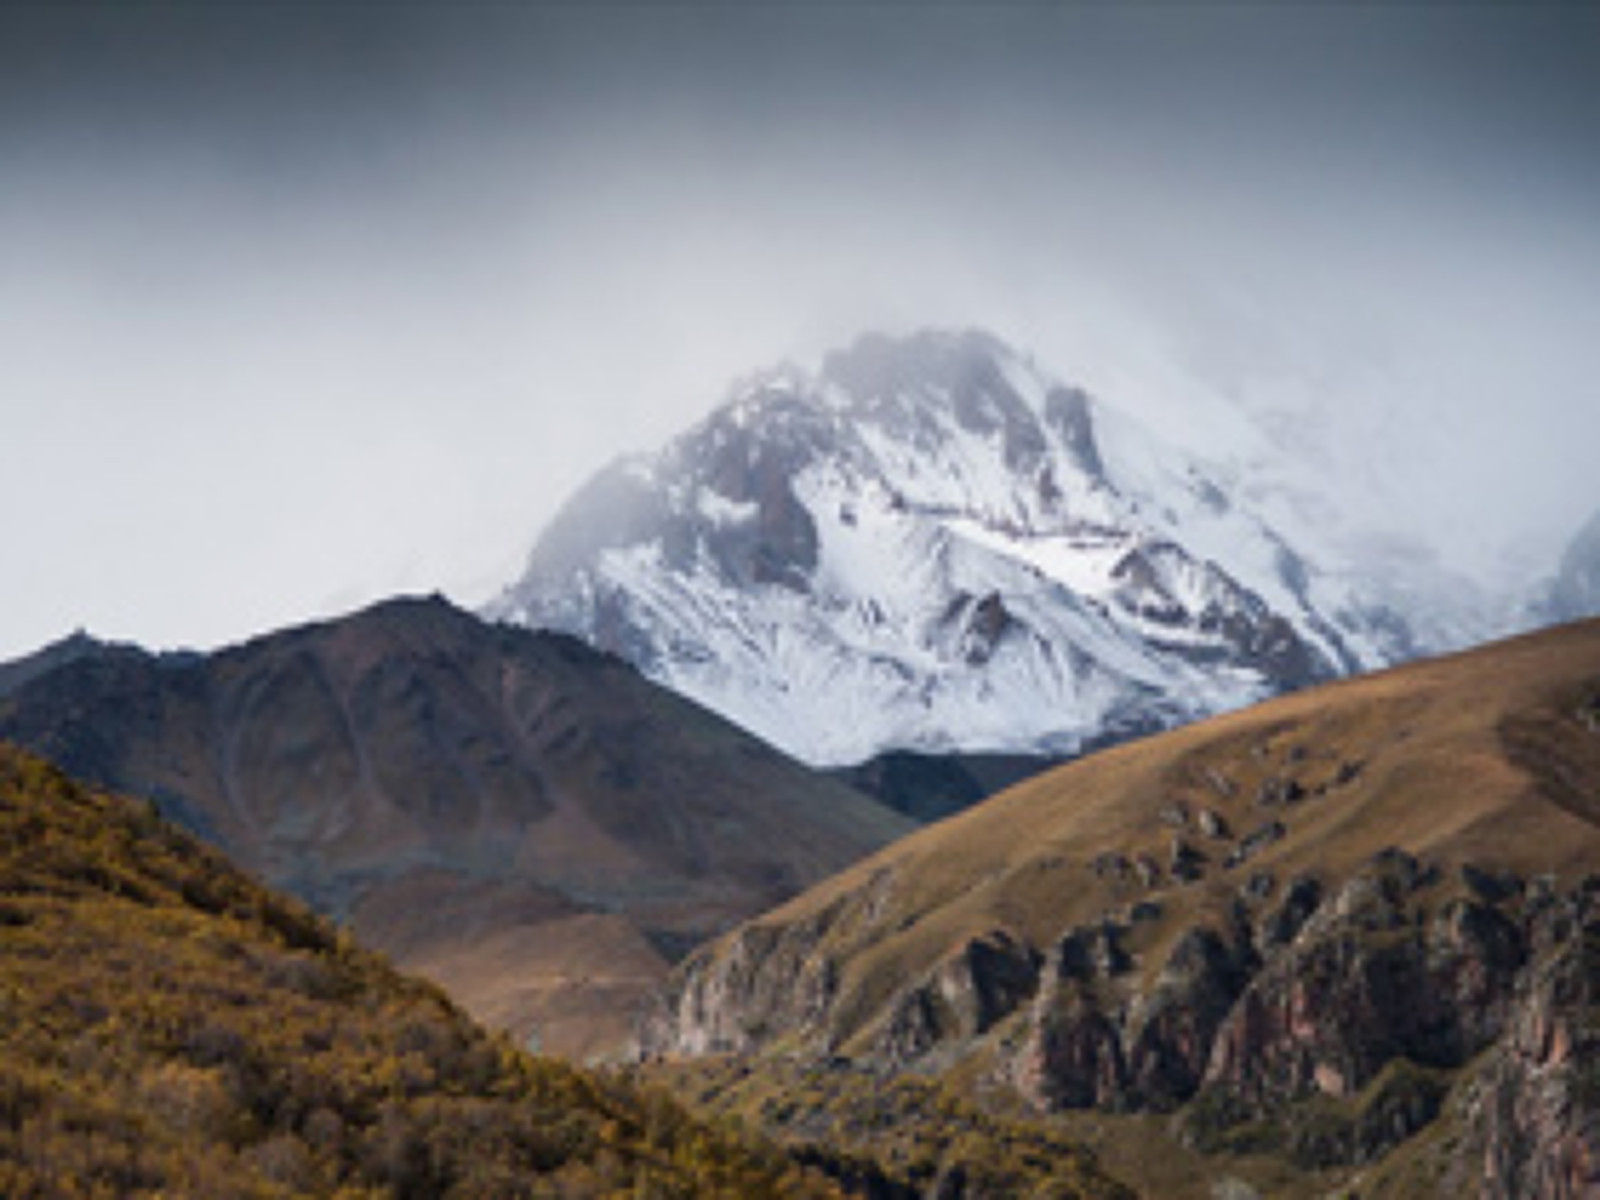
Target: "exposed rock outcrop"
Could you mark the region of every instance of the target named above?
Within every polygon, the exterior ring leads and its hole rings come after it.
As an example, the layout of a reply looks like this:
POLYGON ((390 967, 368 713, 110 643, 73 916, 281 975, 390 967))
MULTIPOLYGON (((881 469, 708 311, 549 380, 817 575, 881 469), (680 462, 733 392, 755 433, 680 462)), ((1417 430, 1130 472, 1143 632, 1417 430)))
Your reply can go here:
POLYGON ((941 962, 924 982, 902 992, 893 1004, 875 1042, 883 1061, 899 1065, 919 1058, 940 1045, 961 1045, 987 1032, 1034 994, 1039 982, 1040 955, 1002 930, 969 940, 941 962))
POLYGON ((1219 1031, 1205 1076, 1208 1084, 1223 1086, 1257 1106, 1321 1092, 1333 1096, 1351 1096, 1397 1057, 1436 1066, 1458 1066, 1499 1033, 1525 951, 1523 929, 1497 909, 1476 900, 1452 899, 1430 911, 1417 894, 1431 882, 1412 857, 1389 851, 1347 883, 1253 979, 1219 1031))
POLYGON ((1460 1104, 1472 1153, 1464 1157, 1457 1174, 1477 1185, 1486 1200, 1506 1200, 1534 1196, 1573 1198, 1600 1195, 1600 907, 1595 886, 1582 892, 1539 931, 1547 937, 1570 931, 1526 974, 1507 1022, 1506 1035, 1465 1089, 1460 1104))
MULTIPOLYGON (((1472 869, 1447 874, 1406 853, 1390 849, 1331 891, 1309 876, 1294 877, 1273 900, 1237 901, 1227 922, 1184 929, 1150 968, 1131 923, 1114 920, 1070 928, 1043 954, 1001 929, 957 944, 928 974, 897 989, 871 1033, 863 1059, 885 1070, 944 1067, 988 1044, 1015 1091, 1040 1110, 1181 1111, 1184 1137, 1204 1149, 1277 1149, 1303 1169, 1373 1162, 1437 1119, 1449 1100, 1478 1154, 1488 1196, 1582 1196, 1600 1167, 1600 948, 1599 880, 1562 896, 1515 876, 1472 869), (984 1042, 997 1028, 1010 1031, 1002 1043, 984 1042)), ((688 966, 669 1006, 643 1036, 647 1050, 672 1053, 743 1052, 776 1043, 830 1051, 850 1034, 834 1007, 841 998, 837 965, 824 950, 834 925, 862 919, 859 894, 824 910, 825 917, 785 927, 748 926, 688 966)))
POLYGON ((731 939, 700 952, 674 978, 675 1005, 695 1018, 656 1042, 666 1051, 693 1051, 699 999, 718 978, 744 1041, 725 1040, 753 1054, 800 1053, 815 1045, 852 1063, 852 1070, 939 1076, 1045 1114, 1096 1109, 1100 1113, 1172 1113, 1171 1120, 1107 1121, 1093 1111, 1064 1117, 1067 1125, 1124 1131, 1139 1143, 1171 1134, 1193 1151, 1274 1158, 1280 1170, 1318 1172, 1313 1187, 1358 1186, 1362 1196, 1469 1195, 1573 1197, 1596 1193, 1600 940, 1600 621, 1264 705, 1253 711, 1086 758, 914 835, 864 867, 762 919, 773 942, 774 985, 763 985, 731 939), (797 1007, 806 971, 830 970, 835 989, 819 1006, 797 1007))
POLYGON ((642 1023, 637 1044, 644 1055, 669 1052, 694 1055, 745 1051, 785 1036, 803 1039, 820 1035, 820 1025, 836 989, 836 973, 828 960, 817 952, 830 921, 816 920, 780 929, 756 923, 739 928, 725 940, 722 953, 711 959, 701 957, 681 976, 681 987, 642 1023))

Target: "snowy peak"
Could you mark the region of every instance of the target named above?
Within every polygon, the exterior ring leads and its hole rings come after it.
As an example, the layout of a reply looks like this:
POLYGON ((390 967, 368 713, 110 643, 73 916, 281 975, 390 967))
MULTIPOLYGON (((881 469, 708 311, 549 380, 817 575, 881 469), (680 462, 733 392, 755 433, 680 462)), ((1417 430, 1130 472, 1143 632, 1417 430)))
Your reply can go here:
POLYGON ((1597 511, 1577 534, 1565 550, 1551 588, 1547 606, 1549 618, 1558 621, 1569 621, 1600 614, 1600 511, 1597 511))
POLYGON ((1056 527, 1066 521, 1092 521, 1103 515, 1104 472, 1095 443, 1089 398, 1083 393, 1051 384, 1001 343, 984 333, 922 333, 900 341, 873 334, 825 360, 819 381, 821 392, 858 435, 878 468, 907 501, 930 511, 966 511, 997 526, 1028 530, 1056 527))
POLYGON ((827 357, 815 374, 789 367, 745 380, 724 405, 657 454, 612 465, 573 498, 536 545, 525 574, 490 611, 496 616, 575 632, 815 764, 855 763, 887 749, 1070 752, 1113 731, 1155 727, 1387 660, 1379 625, 1345 589, 1229 496, 1206 466, 1083 393, 1055 381, 989 334, 928 332, 897 339, 872 334, 827 357))

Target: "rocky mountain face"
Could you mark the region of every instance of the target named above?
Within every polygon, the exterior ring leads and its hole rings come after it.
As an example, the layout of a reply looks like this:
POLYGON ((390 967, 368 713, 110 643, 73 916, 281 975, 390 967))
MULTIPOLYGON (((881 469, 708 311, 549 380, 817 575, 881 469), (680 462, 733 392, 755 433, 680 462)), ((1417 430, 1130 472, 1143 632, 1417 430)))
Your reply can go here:
POLYGON ((815 765, 853 766, 886 751, 1071 755, 1090 743, 1154 729, 1395 659, 1414 650, 1405 623, 1282 536, 1212 469, 1078 390, 1055 382, 1002 343, 982 333, 924 333, 896 340, 873 335, 826 359, 816 374, 784 369, 747 382, 723 407, 658 453, 609 467, 576 495, 536 544, 524 575, 489 609, 494 616, 576 634, 815 765))
POLYGON ((1551 589, 1544 616, 1552 621, 1569 621, 1600 614, 1600 512, 1596 512, 1574 538, 1564 553, 1551 589))
POLYGON ((338 917, 401 964, 441 981, 479 1017, 573 1054, 602 1049, 625 1037, 633 1007, 689 946, 792 895, 913 827, 875 803, 808 771, 696 706, 642 679, 629 666, 565 636, 491 626, 436 599, 389 602, 351 617, 276 634, 210 655, 152 656, 132 648, 80 644, 0 697, 0 737, 45 753, 84 778, 147 798, 267 881, 338 917))
POLYGON ((1600 1185, 1600 621, 1592 621, 1299 694, 1079 760, 911 837, 705 948, 683 963, 640 1039, 649 1056, 742 1055, 755 1071, 768 1054, 848 1071, 932 1073, 1055 1115, 1092 1111, 1108 1145, 1123 1137, 1124 1157, 1106 1165, 1137 1185, 1167 1136, 1201 1158, 1193 1194, 1258 1170, 1323 1188, 1360 1177, 1361 1195, 1585 1196, 1600 1185), (1148 1112, 1174 1115, 1161 1125, 1138 1124, 1148 1112))

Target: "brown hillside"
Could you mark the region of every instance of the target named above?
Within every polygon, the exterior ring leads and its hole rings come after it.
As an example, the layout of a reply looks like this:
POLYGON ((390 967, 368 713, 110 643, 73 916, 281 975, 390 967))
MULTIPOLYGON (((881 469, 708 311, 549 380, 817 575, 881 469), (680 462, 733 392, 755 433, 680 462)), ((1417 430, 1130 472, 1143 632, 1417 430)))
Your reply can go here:
POLYGON ((664 1099, 554 1061, 536 1059, 474 1025, 434 986, 404 978, 297 903, 263 889, 140 804, 85 789, 43 761, 0 744, 0 1179, 0 1194, 13 1198, 147 1195, 261 1198, 317 1195, 410 1197, 835 1195, 824 1181, 804 1177, 779 1155, 697 1124, 664 1099))
MULTIPOLYGON (((1306 1150, 1304 1128, 1285 1133, 1300 1162, 1359 1162, 1425 1125, 1475 1053, 1516 1054, 1510 1032, 1517 1004, 1543 1003, 1536 1018, 1583 1042, 1596 1029, 1584 990, 1541 992, 1538 980, 1585 974, 1600 874, 1600 622, 1587 622, 1294 695, 1073 762, 894 845, 699 952, 676 973, 661 1016, 643 1031, 646 1048, 672 1055, 780 1050, 817 1063, 839 1056, 880 1069, 952 1070, 1053 1112, 1097 1108, 1169 1111, 1206 1098, 1210 1124, 1272 1119, 1319 1096, 1359 1107, 1316 1119, 1339 1131, 1306 1150), (1392 1104, 1413 1115, 1366 1128, 1363 1106, 1392 1104), (1443 1074, 1384 1075, 1398 1061, 1443 1074)), ((1575 1100, 1526 1139, 1548 1163, 1600 1162, 1600 1119, 1575 1100)), ((1527 1181, 1503 1163, 1502 1178, 1527 1181)))
POLYGON ((619 1044, 638 1002, 688 947, 782 900, 908 830, 911 825, 846 788, 816 776, 710 714, 647 682, 629 667, 567 638, 487 625, 439 600, 394 601, 344 619, 290 630, 208 656, 156 657, 125 649, 82 655, 24 682, 0 701, 0 734, 46 754, 85 778, 155 800, 163 811, 218 845, 243 866, 352 925, 360 937, 443 984, 474 1013, 551 1048, 580 1055, 619 1044))

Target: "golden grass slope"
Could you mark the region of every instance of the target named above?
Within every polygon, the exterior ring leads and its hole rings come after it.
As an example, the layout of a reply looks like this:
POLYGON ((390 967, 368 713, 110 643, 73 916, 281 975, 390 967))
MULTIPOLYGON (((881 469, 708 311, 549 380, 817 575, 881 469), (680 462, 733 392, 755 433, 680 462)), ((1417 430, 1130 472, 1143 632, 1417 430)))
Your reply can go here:
MULTIPOLYGON (((1311 690, 1091 756, 1025 782, 984 804, 910 836, 752 923, 776 929, 811 923, 826 930, 815 952, 838 964, 839 984, 832 1034, 844 1047, 877 1017, 886 998, 965 940, 1000 929, 1031 945, 1045 946, 1063 930, 1148 898, 1161 904, 1161 918, 1144 926, 1146 961, 1162 961, 1162 945, 1199 921, 1218 917, 1254 873, 1269 872, 1279 880, 1311 872, 1333 887, 1381 850, 1393 846, 1448 867, 1464 863, 1568 880, 1600 869, 1600 621, 1590 621, 1311 690), (1167 870, 1175 836, 1203 857, 1198 880, 1183 883, 1167 870), (1232 867, 1226 859, 1242 840, 1276 820, 1284 834, 1232 867), (1209 838, 1194 827, 1202 809, 1224 822, 1230 836, 1209 838), (1137 874, 1153 865, 1159 877, 1153 885, 1137 874)), ((703 953, 716 954, 735 943, 726 938, 703 953)))
POLYGON ((296 903, 263 889, 140 805, 83 788, 42 760, 0 745, 0 1194, 10 1198, 161 1195, 214 1197, 359 1196, 800 1196, 837 1194, 780 1156, 691 1119, 665 1098, 558 1063, 532 1058, 474 1025, 432 985, 404 978, 296 903))

